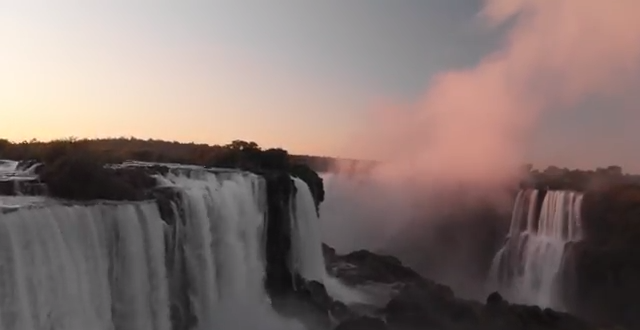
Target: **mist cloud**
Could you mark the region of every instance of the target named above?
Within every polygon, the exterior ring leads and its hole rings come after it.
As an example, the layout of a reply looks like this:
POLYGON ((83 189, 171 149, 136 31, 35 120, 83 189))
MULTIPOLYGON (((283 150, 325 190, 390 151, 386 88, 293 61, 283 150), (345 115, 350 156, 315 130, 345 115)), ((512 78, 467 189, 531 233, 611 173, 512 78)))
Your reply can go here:
POLYGON ((454 182, 486 183, 510 179, 518 175, 518 166, 524 162, 523 151, 539 117, 543 112, 569 108, 588 97, 599 95, 610 96, 624 89, 637 72, 640 56, 640 0, 486 0, 483 8, 478 17, 486 28, 502 28, 506 30, 501 47, 483 59, 474 68, 445 72, 435 77, 423 97, 412 105, 384 105, 378 110, 363 142, 358 148, 369 147, 379 157, 392 160, 380 175, 391 176, 395 180, 400 176, 411 173, 412 179, 431 184, 454 182))
POLYGON ((325 200, 322 210, 326 241, 345 250, 368 247, 388 250, 405 260, 418 260, 410 264, 418 269, 424 266, 438 272, 430 275, 461 290, 470 283, 477 288, 478 275, 492 256, 491 251, 483 251, 479 248, 487 245, 485 238, 499 240, 501 235, 491 232, 491 226, 507 223, 513 195, 503 189, 505 183, 513 183, 520 175, 520 166, 525 162, 524 153, 541 115, 551 111, 568 111, 593 96, 612 97, 630 87, 629 82, 636 78, 640 61, 640 0, 486 0, 478 18, 485 28, 505 31, 500 47, 470 68, 444 72, 433 78, 424 95, 411 104, 382 103, 375 109, 362 137, 352 144, 357 150, 372 154, 386 162, 365 179, 335 176, 326 194, 341 197, 325 200), (447 254, 448 263, 438 264, 436 259, 427 256, 447 254), (331 209, 344 215, 348 220, 332 215, 331 209), (448 232, 448 238, 440 241, 434 239, 448 232))

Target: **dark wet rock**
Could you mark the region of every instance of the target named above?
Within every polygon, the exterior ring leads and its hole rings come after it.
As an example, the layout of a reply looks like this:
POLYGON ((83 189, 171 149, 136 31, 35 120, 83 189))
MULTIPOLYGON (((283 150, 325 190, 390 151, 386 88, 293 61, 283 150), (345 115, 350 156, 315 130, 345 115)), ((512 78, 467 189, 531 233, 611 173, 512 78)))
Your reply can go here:
POLYGON ((324 258, 330 262, 331 262, 336 259, 337 255, 336 250, 325 243, 322 243, 322 247, 324 258))
POLYGON ((368 282, 385 283, 410 282, 422 279, 419 274, 407 267, 403 266, 401 262, 395 257, 375 254, 365 250, 356 251, 348 254, 339 256, 330 247, 325 247, 324 251, 327 262, 328 271, 346 283, 353 285, 362 284, 368 282))
POLYGON ((384 321, 380 319, 364 316, 362 317, 354 318, 341 323, 334 330, 386 330, 387 327, 384 321))
POLYGON ((640 299, 640 280, 640 212, 640 186, 636 184, 624 184, 619 183, 604 185, 587 191, 584 196, 582 210, 582 223, 585 237, 582 241, 567 243, 562 272, 563 289, 562 296, 568 310, 597 324, 608 327, 619 325, 632 329, 640 329, 640 299))
POLYGON ((283 172, 275 172, 264 175, 267 187, 267 200, 268 206, 266 248, 266 275, 265 286, 270 295, 274 296, 287 294, 292 290, 293 280, 293 276, 288 263, 291 247, 291 215, 290 213, 291 199, 295 191, 295 186, 287 173, 283 172))
POLYGON ((345 303, 338 301, 333 301, 330 307, 329 312, 330 317, 338 323, 357 317, 357 313, 356 313, 349 307, 345 303))
POLYGON ((295 294, 303 299, 308 301, 312 303, 318 310, 329 312, 332 306, 333 300, 329 295, 326 290, 325 285, 316 281, 306 281, 299 276, 300 275, 295 275, 295 294))
POLYGON ((158 207, 161 217, 165 223, 172 227, 176 224, 177 221, 185 219, 184 209, 182 205, 183 200, 180 190, 173 187, 157 187, 150 192, 158 207))
POLYGON ((640 317, 637 313, 640 309, 640 302, 638 298, 640 294, 640 248, 621 242, 604 245, 590 244, 590 242, 578 242, 570 245, 567 251, 565 268, 563 272, 565 286, 563 287, 565 300, 569 306, 569 310, 595 323, 610 327, 616 325, 622 325, 634 330, 640 327, 640 317))
POLYGON ((505 302, 502 296, 497 292, 493 292, 487 297, 487 301, 486 302, 487 306, 499 306, 505 302))
POLYGON ((387 322, 391 325, 403 327, 442 327, 446 325, 450 315, 458 312, 453 292, 447 287, 430 282, 425 280, 424 283, 409 284, 403 287, 400 291, 386 306, 385 311, 387 322))
POLYGON ((156 181, 152 176, 154 170, 149 168, 135 167, 109 168, 92 158, 75 155, 68 156, 59 158, 51 164, 46 164, 43 169, 40 178, 47 186, 51 196, 66 199, 82 201, 93 200, 139 201, 150 198, 150 192, 156 185, 156 181))
POLYGON ((319 212, 319 205, 324 201, 325 195, 323 180, 318 174, 308 166, 303 164, 296 164, 290 167, 290 171, 291 175, 299 178, 307 184, 314 199, 316 207, 316 211, 319 212))
POLYGON ((124 201, 137 201, 154 198, 152 191, 156 186, 157 182, 153 175, 158 174, 166 174, 170 170, 165 166, 151 163, 147 166, 105 166, 98 156, 79 152, 70 152, 51 158, 50 162, 42 163, 35 160, 20 161, 15 172, 0 178, 0 195, 25 195, 38 196, 45 195, 66 200, 81 201, 103 200, 124 201))
POLYGON ((585 322, 571 315, 547 309, 543 310, 536 306, 511 305, 494 295, 489 299, 490 303, 486 305, 453 297, 448 291, 438 287, 428 286, 409 286, 402 290, 386 307, 386 317, 389 328, 414 329, 434 328, 441 329, 484 329, 499 330, 541 329, 595 330, 595 327, 589 325, 585 322))
POLYGON ((14 181, 10 180, 0 180, 0 195, 15 195, 15 188, 14 181))
MULTIPOLYGON (((429 329, 452 330, 532 330, 562 329, 571 330, 595 330, 596 328, 572 315, 534 306, 511 305, 496 291, 486 298, 486 304, 457 298, 449 287, 422 277, 392 257, 382 256, 366 251, 359 251, 343 256, 336 254, 334 250, 326 245, 323 249, 328 261, 328 266, 341 279, 353 284, 370 283, 386 284, 394 281, 399 288, 380 312, 380 318, 386 320, 386 329, 417 330, 429 329)), ((351 317, 342 322, 345 327, 358 318, 351 317)))
POLYGON ((332 309, 339 309, 335 302, 328 294, 323 284, 316 281, 307 281, 303 279, 298 275, 294 275, 294 289, 280 291, 276 294, 271 295, 272 305, 277 312, 284 316, 297 319, 307 326, 307 328, 312 330, 329 329, 332 323, 331 316, 332 309))
POLYGON ((13 196, 23 195, 24 196, 38 196, 47 194, 47 186, 43 183, 37 178, 19 178, 21 179, 7 177, 7 178, 0 179, 0 195, 13 196))

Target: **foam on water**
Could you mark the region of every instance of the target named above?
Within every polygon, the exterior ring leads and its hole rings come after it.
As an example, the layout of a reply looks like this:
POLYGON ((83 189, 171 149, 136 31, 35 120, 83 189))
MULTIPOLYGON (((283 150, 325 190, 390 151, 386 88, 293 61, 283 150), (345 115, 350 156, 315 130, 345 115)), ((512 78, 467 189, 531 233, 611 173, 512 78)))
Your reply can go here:
POLYGON ((31 180, 37 177, 35 173, 36 169, 42 165, 39 163, 32 163, 27 168, 20 166, 20 162, 9 160, 0 159, 0 180, 31 180))

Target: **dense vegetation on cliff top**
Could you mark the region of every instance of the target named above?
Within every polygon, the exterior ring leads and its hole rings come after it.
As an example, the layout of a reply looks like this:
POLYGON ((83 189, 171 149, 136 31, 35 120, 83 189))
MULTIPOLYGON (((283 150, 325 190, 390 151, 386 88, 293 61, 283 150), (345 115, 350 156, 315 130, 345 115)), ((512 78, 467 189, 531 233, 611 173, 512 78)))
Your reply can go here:
POLYGON ((322 180, 308 164, 318 167, 329 166, 325 158, 306 156, 294 156, 279 148, 263 149, 255 143, 237 140, 224 146, 151 140, 117 138, 119 139, 67 139, 48 142, 34 141, 15 143, 0 139, 0 159, 24 160, 40 162, 45 165, 39 174, 41 178, 47 185, 51 194, 58 197, 81 200, 92 199, 137 200, 145 198, 141 191, 153 186, 155 181, 141 169, 132 168, 116 170, 104 167, 107 164, 116 164, 131 160, 148 162, 188 164, 219 168, 234 168, 259 173, 274 171, 284 171, 300 178, 308 184, 318 204, 324 199, 324 190, 322 180))
POLYGON ((65 149, 73 142, 74 147, 82 146, 92 151, 104 161, 111 163, 118 163, 128 160, 189 164, 224 167, 246 165, 247 161, 255 166, 257 158, 265 159, 278 157, 277 154, 285 153, 292 164, 306 164, 316 172, 328 172, 336 160, 347 162, 354 160, 340 159, 328 157, 304 155, 292 155, 281 149, 276 148, 268 149, 263 149, 255 143, 237 140, 225 145, 214 145, 147 139, 127 138, 81 139, 70 138, 47 142, 34 140, 15 143, 0 138, 0 157, 15 160, 35 159, 45 161, 59 154, 61 149, 65 149))
POLYGON ((44 162, 48 162, 65 153, 71 148, 81 148, 85 151, 92 152, 94 157, 99 157, 100 162, 111 163, 119 163, 129 160, 135 160, 151 162, 190 164, 212 167, 245 167, 270 166, 266 163, 258 164, 260 160, 267 162, 271 159, 277 159, 280 155, 284 154, 291 159, 292 163, 301 163, 312 164, 315 170, 330 167, 330 158, 326 157, 306 156, 294 156, 281 149, 263 149, 255 143, 237 140, 225 145, 212 145, 192 143, 184 143, 149 139, 147 140, 132 138, 82 139, 68 138, 46 142, 34 140, 15 143, 0 138, 0 157, 15 160, 28 160, 32 159, 44 162))
MULTIPOLYGON (((276 148, 264 149, 255 143, 237 140, 225 145, 212 145, 129 138, 99 139, 71 139, 47 142, 33 141, 14 143, 0 139, 0 158, 19 160, 33 160, 47 164, 40 176, 50 187, 52 193, 62 197, 74 199, 101 198, 106 199, 139 199, 143 197, 135 193, 154 184, 152 180, 133 169, 126 171, 113 171, 104 168, 104 164, 113 164, 131 160, 201 165, 207 167, 238 168, 259 173, 267 171, 286 171, 303 179, 310 187, 318 202, 324 200, 324 190, 322 182, 316 172, 327 170, 338 160, 326 157, 291 155, 285 150, 276 148)), ((551 166, 542 171, 534 169, 529 165, 524 168, 529 175, 521 182, 521 187, 534 187, 542 189, 569 189, 585 192, 585 227, 589 239, 602 245, 640 244, 640 211, 640 180, 638 176, 626 174, 617 166, 592 170, 571 170, 551 166)))
MULTIPOLYGON (((47 164, 42 176, 56 195, 79 200, 84 196, 91 196, 96 198, 139 199, 134 192, 148 186, 152 183, 134 170, 115 173, 103 168, 104 163, 119 163, 129 160, 189 164, 211 167, 236 168, 256 172, 279 170, 286 171, 301 178, 307 182, 318 202, 324 200, 324 191, 322 183, 316 172, 328 171, 335 163, 347 164, 346 171, 350 168, 360 168, 357 162, 332 158, 301 155, 291 155, 285 150, 277 148, 263 149, 256 143, 237 140, 225 145, 213 145, 127 138, 95 139, 68 139, 45 142, 35 140, 15 143, 0 139, 0 158, 19 160, 33 160, 47 164), (115 176, 125 176, 124 180, 116 180, 115 176), (119 194, 109 193, 113 190, 123 192, 119 194), (71 181, 78 187, 69 187, 71 181), (86 185, 92 181, 95 185, 86 185), (68 180, 72 176, 75 180, 68 180)), ((594 170, 573 170, 551 166, 541 171, 526 165, 524 171, 529 174, 521 183, 521 188, 532 187, 543 189, 568 189, 587 192, 588 205, 598 205, 598 212, 587 212, 599 215, 587 217, 587 229, 591 236, 601 242, 610 237, 640 237, 640 228, 635 219, 640 218, 640 176, 624 174, 618 165, 594 170), (617 213, 608 212, 609 209, 615 209, 617 213)))
POLYGON ((594 170, 588 170, 561 168, 554 166, 550 166, 543 170, 534 169, 530 164, 524 168, 527 175, 521 183, 522 187, 535 187, 540 189, 557 190, 564 190, 587 191, 597 189, 615 184, 640 184, 640 176, 637 175, 624 173, 622 167, 614 165, 603 168, 597 168, 594 170))

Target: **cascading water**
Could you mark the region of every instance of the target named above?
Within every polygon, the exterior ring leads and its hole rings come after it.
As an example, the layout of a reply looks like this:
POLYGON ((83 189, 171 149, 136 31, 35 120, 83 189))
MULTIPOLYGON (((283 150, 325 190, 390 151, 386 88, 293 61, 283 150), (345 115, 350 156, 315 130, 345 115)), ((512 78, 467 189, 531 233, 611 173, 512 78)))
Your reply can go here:
POLYGON ((266 201, 266 188, 264 180, 257 175, 237 172, 223 173, 216 175, 203 170, 199 171, 189 171, 187 175, 166 175, 165 183, 171 182, 183 191, 184 220, 179 222, 177 239, 184 250, 185 260, 190 286, 187 290, 194 315, 198 321, 195 329, 201 330, 220 329, 302 329, 300 324, 280 317, 271 308, 263 284, 265 273, 265 260, 263 254, 263 232, 265 223, 266 201))
POLYGON ((292 261, 292 268, 305 279, 322 282, 326 274, 324 258, 322 250, 321 233, 319 226, 319 220, 316 211, 313 197, 308 187, 305 182, 298 178, 293 178, 296 189, 296 202, 292 204, 292 261))
POLYGON ((322 250, 322 244, 320 222, 312 194, 307 184, 299 178, 293 178, 297 192, 296 195, 296 202, 292 204, 292 252, 291 267, 301 276, 307 280, 313 280, 324 284, 329 295, 338 300, 349 303, 365 303, 369 301, 360 292, 345 285, 338 280, 327 273, 325 266, 325 262, 322 250))
POLYGON ((548 191, 542 198, 542 205, 539 204, 542 192, 537 190, 526 190, 519 192, 514 205, 510 228, 505 245, 495 256, 492 266, 490 278, 492 289, 496 288, 514 302, 563 309, 562 303, 557 295, 560 275, 565 251, 565 247, 568 242, 580 240, 582 236, 581 223, 581 216, 582 194, 570 191, 548 191))
POLYGON ((55 206, 26 208, 0 213, 0 325, 1 329, 42 330, 46 329, 63 330, 83 330, 88 329, 103 330, 171 330, 170 322, 164 260, 163 226, 155 203, 120 204, 103 204, 90 206, 55 206))
MULTIPOLYGON (((0 329, 43 330, 162 330, 179 329, 200 330, 304 329, 299 322, 283 318, 273 310, 264 289, 265 265, 264 227, 267 208, 265 180, 257 175, 240 172, 209 173, 203 169, 188 168, 157 177, 161 189, 176 192, 178 197, 170 203, 175 219, 169 222, 161 216, 161 210, 155 202, 121 203, 98 201, 84 205, 63 205, 53 200, 37 205, 6 208, 0 209, 0 329)), ((297 239, 292 254, 299 257, 300 272, 306 277, 316 279, 324 268, 319 231, 311 221, 316 207, 305 183, 296 179, 297 194, 295 200, 297 239)))

